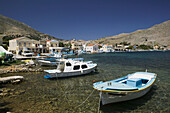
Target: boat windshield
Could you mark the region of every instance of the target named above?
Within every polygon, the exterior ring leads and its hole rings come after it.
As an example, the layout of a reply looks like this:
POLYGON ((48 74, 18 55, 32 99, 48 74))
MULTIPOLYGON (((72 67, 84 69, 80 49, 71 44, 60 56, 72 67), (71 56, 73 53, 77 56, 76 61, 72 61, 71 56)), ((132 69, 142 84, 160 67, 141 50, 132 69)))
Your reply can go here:
POLYGON ((62 61, 62 63, 61 61, 57 67, 57 70, 61 70, 59 71, 63 72, 65 67, 65 62, 62 61))

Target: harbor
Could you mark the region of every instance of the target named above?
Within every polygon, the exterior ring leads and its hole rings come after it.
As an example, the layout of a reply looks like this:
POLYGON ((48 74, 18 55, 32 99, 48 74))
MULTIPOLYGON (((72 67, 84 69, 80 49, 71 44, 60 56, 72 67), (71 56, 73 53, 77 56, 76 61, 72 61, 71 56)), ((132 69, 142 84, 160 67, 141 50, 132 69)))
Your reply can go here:
MULTIPOLYGON (((81 76, 76 77, 62 78, 48 79, 44 78, 45 72, 11 73, 1 75, 2 77, 11 76, 23 76, 25 80, 18 84, 1 84, 0 97, 1 100, 0 105, 1 105, 0 110, 2 112, 42 112, 40 111, 49 112, 98 112, 102 113, 111 112, 124 112, 128 113, 133 112, 156 112, 158 111, 163 112, 167 112, 170 110, 168 102, 170 91, 167 87, 169 86, 169 67, 170 61, 169 63, 170 51, 162 52, 135 52, 127 53, 129 52, 115 53, 91 54, 85 54, 81 57, 88 61, 91 60, 98 64, 97 72, 81 76), (107 81, 119 78, 124 76, 130 73, 137 72, 135 71, 142 72, 147 69, 149 73, 150 72, 157 73, 157 79, 152 87, 148 93, 140 98, 123 102, 110 104, 103 106, 101 104, 99 109, 99 96, 98 92, 93 90, 93 80, 98 81, 107 81)), ((49 68, 48 66, 44 68, 49 68)))
POLYGON ((170 57, 170 0, 106 0, 45 0, 41 1, 29 0, 25 1, 21 0, 1 0, 0 21, 0 113, 170 113, 170 57))

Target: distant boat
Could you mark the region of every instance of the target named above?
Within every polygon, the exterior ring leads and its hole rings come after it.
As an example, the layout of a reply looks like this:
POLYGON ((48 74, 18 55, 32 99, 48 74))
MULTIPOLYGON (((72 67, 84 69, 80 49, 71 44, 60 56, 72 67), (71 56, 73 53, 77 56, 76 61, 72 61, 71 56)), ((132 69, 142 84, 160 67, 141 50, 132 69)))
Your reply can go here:
POLYGON ((143 72, 135 72, 137 73, 129 74, 127 76, 117 79, 105 82, 101 81, 99 82, 93 83, 93 88, 99 91, 99 94, 103 105, 111 103, 113 103, 130 100, 133 99, 138 98, 144 95, 149 91, 153 84, 156 79, 156 75, 157 76, 155 73, 143 72))
POLYGON ((38 64, 41 66, 57 66, 59 61, 56 60, 58 59, 53 57, 51 58, 45 58, 37 59, 38 64))
POLYGON ((78 61, 71 59, 61 59, 59 60, 60 62, 57 67, 57 69, 49 70, 44 70, 46 74, 47 75, 43 77, 48 78, 64 77, 76 76, 90 73, 91 72, 95 71, 95 70, 97 66, 97 64, 92 62, 92 61, 85 62, 83 61, 78 61))
POLYGON ((63 58, 63 55, 61 53, 53 52, 52 54, 48 54, 47 57, 50 57, 59 59, 63 58))

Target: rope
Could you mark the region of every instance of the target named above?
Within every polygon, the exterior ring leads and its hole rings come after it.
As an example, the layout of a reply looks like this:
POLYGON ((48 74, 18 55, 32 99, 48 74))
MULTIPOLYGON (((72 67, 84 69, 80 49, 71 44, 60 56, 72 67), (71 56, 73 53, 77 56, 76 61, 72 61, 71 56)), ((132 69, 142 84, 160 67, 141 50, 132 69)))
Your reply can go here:
POLYGON ((100 92, 99 97, 100 95, 99 100, 99 102, 98 113, 100 112, 100 104, 102 92, 100 92))
MULTIPOLYGON (((64 94, 64 96, 68 103, 70 105, 68 97, 66 95, 64 88, 61 87, 61 84, 60 87, 60 88, 64 94)), ((58 86, 58 76, 57 78, 57 82, 56 80, 58 86)))
POLYGON ((89 96, 79 105, 76 107, 74 108, 77 108, 84 104, 93 93, 95 89, 93 89, 93 90, 89 96))

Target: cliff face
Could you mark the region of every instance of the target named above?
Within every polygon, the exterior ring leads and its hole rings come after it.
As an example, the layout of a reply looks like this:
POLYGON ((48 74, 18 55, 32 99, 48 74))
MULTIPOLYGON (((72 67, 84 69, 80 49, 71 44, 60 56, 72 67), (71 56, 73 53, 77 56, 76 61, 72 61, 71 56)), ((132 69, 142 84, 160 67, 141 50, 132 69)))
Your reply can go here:
POLYGON ((162 45, 170 45, 170 20, 167 21, 160 24, 155 25, 148 29, 142 30, 138 30, 134 32, 130 33, 123 33, 115 36, 107 37, 102 38, 97 40, 92 41, 92 43, 103 43, 114 44, 122 42, 127 42, 133 44, 139 44, 137 45, 142 44, 149 45, 153 43, 154 42, 155 44, 162 45))
POLYGON ((18 36, 25 36, 35 39, 42 39, 48 37, 50 39, 55 39, 53 38, 57 39, 56 38, 47 34, 42 33, 25 24, 23 23, 10 18, 0 15, 0 34, 5 34, 7 36, 17 37, 18 36))

